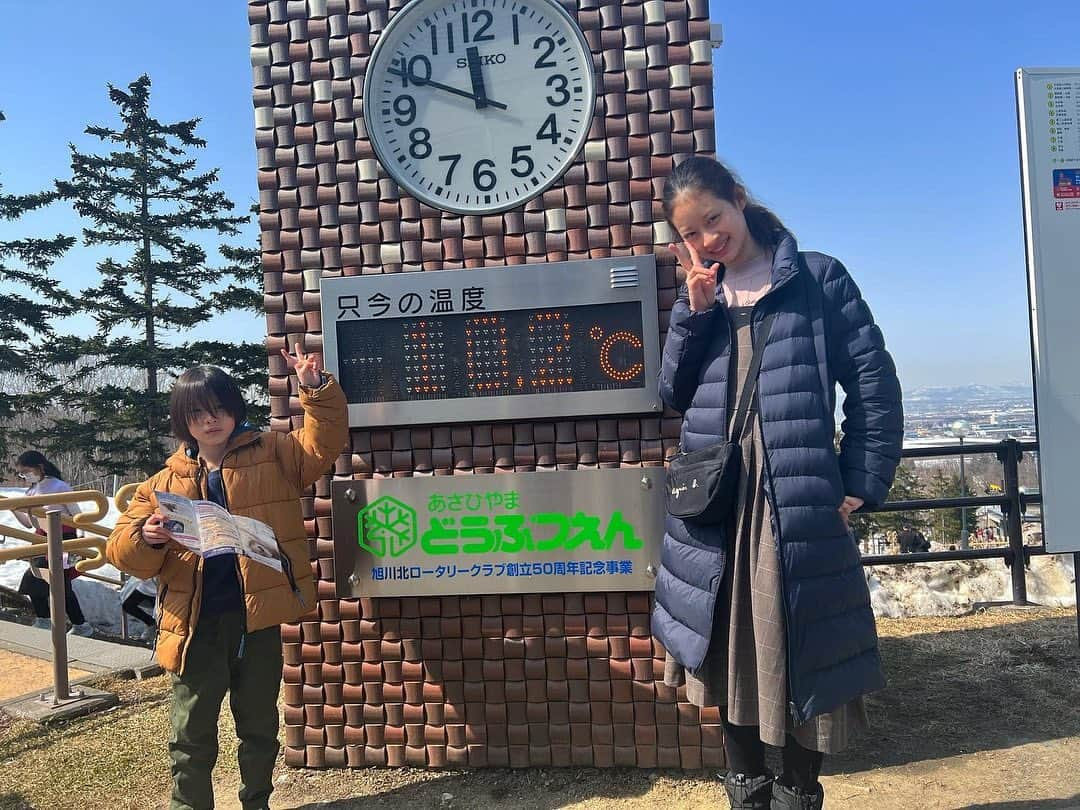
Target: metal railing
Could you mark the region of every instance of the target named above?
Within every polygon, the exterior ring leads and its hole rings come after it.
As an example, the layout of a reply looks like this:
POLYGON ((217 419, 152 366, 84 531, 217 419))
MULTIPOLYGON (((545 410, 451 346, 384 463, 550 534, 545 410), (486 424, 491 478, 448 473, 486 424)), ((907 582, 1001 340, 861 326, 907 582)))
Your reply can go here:
POLYGON ((0 509, 27 511, 46 520, 46 542, 42 544, 40 535, 6 526, 0 527, 4 535, 30 541, 30 545, 0 549, 0 561, 45 555, 47 561, 53 656, 53 679, 52 706, 58 706, 82 699, 82 692, 72 693, 69 683, 66 626, 60 618, 66 613, 63 561, 63 552, 94 552, 93 556, 78 562, 75 569, 83 572, 103 565, 105 541, 111 530, 95 522, 107 515, 109 503, 103 494, 92 489, 43 495, 0 498, 0 509), (63 540, 63 529, 65 525, 86 530, 97 536, 63 540), (93 503, 94 509, 66 517, 63 505, 93 503))
MULTIPOLYGON (((993 453, 1004 467, 1002 493, 993 495, 890 501, 866 511, 870 513, 901 512, 993 506, 1000 507, 1005 520, 1006 545, 1000 547, 894 554, 864 555, 862 561, 864 566, 869 566, 996 558, 1003 559, 1011 572, 1012 605, 1028 606, 1026 572, 1031 556, 1047 555, 1044 537, 1039 545, 1024 544, 1022 517, 1029 506, 1042 503, 1041 493, 1022 493, 1019 484, 1019 466, 1025 452, 1038 452, 1038 442, 1010 439, 998 442, 913 448, 906 449, 901 453, 904 459, 954 457, 993 453)), ((1078 638, 1080 638, 1080 576, 1074 576, 1078 609, 1078 638)), ((1075 571, 1080 575, 1080 551, 1073 555, 1075 571)))
MULTIPOLYGON (((53 682, 52 704, 56 706, 80 698, 81 694, 72 694, 69 685, 67 667, 68 661, 65 623, 58 618, 66 614, 63 562, 63 553, 76 553, 84 557, 75 564, 76 570, 82 575, 116 586, 122 585, 122 580, 90 573, 105 564, 105 545, 112 528, 97 523, 108 513, 109 503, 105 495, 95 490, 81 490, 69 492, 34 496, 0 497, 0 510, 24 511, 46 520, 46 537, 44 543, 40 534, 9 526, 0 526, 0 535, 26 541, 30 544, 0 548, 0 563, 12 560, 46 556, 50 597, 50 614, 52 618, 53 682), (64 504, 93 504, 94 509, 71 516, 61 509, 64 504), (87 536, 66 540, 62 539, 64 527, 81 529, 87 536)), ((125 511, 138 485, 134 483, 119 488, 114 499, 119 511, 125 511)), ((127 639, 126 616, 121 609, 121 635, 127 639)))

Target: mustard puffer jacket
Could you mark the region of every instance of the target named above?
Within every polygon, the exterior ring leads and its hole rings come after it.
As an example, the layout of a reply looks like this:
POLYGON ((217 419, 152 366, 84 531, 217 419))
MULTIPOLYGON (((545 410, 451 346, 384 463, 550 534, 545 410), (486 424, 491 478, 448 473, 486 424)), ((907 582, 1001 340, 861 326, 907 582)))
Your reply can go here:
MULTIPOLYGON (((327 383, 315 390, 301 387, 300 398, 305 414, 304 427, 289 433, 248 431, 233 437, 220 466, 229 512, 260 520, 273 528, 282 553, 283 573, 239 555, 237 559, 246 610, 247 631, 251 632, 297 619, 315 605, 316 593, 300 499, 301 493, 330 468, 348 441, 347 401, 338 383, 327 374, 327 383)), ((142 539, 141 529, 146 519, 158 509, 155 491, 164 491, 195 499, 208 499, 206 466, 183 444, 168 460, 165 468, 140 485, 125 513, 119 518, 106 546, 106 558, 117 568, 141 579, 159 578, 157 661, 168 671, 182 674, 189 642, 198 621, 202 589, 202 558, 174 541, 156 549, 142 539)))

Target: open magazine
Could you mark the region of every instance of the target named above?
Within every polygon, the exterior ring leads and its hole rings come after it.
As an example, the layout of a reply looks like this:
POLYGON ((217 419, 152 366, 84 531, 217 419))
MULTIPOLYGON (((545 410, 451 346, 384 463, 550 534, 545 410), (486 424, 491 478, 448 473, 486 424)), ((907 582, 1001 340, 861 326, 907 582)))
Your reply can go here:
POLYGON ((227 553, 239 554, 278 571, 283 571, 280 553, 273 530, 269 525, 254 519, 232 514, 217 504, 210 501, 189 499, 172 493, 157 491, 155 495, 162 514, 165 518, 162 525, 172 538, 197 554, 206 557, 227 553))

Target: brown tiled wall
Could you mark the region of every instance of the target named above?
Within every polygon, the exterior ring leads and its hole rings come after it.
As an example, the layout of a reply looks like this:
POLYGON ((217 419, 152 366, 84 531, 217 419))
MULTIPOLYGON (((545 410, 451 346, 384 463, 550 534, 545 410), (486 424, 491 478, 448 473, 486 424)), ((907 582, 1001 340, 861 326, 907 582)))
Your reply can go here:
MULTIPOLYGON (((377 164, 360 116, 363 77, 371 47, 400 3, 351 0, 260 0, 249 5, 273 429, 297 427, 302 412, 278 350, 299 340, 309 350, 320 350, 319 276, 402 272, 658 253, 661 324, 674 298, 675 274, 659 200, 674 155, 714 152, 710 34, 707 1, 568 2, 592 49, 597 75, 597 108, 585 150, 559 183, 523 208, 488 217, 446 215, 402 194, 377 164)), ((650 594, 626 593, 337 600, 327 477, 303 498, 319 591, 317 608, 301 624, 284 627, 286 761, 297 766, 415 765, 420 766, 574 765, 717 766, 723 761, 718 712, 697 710, 661 681, 664 652, 649 634, 650 594)), ((677 440, 679 419, 669 411, 663 418, 584 419, 392 429, 352 429, 351 454, 340 457, 333 476, 359 478, 658 465, 677 440)))

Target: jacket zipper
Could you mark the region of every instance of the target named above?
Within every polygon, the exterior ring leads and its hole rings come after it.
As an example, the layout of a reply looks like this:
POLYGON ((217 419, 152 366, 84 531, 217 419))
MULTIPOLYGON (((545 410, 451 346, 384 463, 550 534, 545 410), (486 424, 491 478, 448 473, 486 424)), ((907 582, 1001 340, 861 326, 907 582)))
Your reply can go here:
MULTIPOLYGON (((806 721, 792 696, 795 691, 795 674, 793 663, 791 636, 792 619, 788 597, 784 565, 783 545, 781 536, 779 514, 773 490, 771 469, 765 438, 764 424, 759 406, 756 415, 756 420, 762 435, 763 460, 765 477, 765 494, 769 502, 771 511, 770 520, 774 534, 781 586, 781 597, 785 618, 785 665, 788 681, 788 708, 796 725, 806 721)), ((786 285, 794 277, 793 273, 764 294, 752 307, 750 325, 752 346, 754 341, 755 315, 759 305, 769 297, 772 293, 786 285)), ((757 394, 760 403, 760 388, 757 394)))
MULTIPOLYGON (((291 561, 285 553, 275 533, 275 542, 281 555, 283 568, 285 574, 292 590, 302 606, 306 607, 306 602, 303 598, 294 577, 291 564, 291 561)), ((222 481, 222 489, 226 503, 225 507, 228 511, 228 498, 223 476, 222 481)), ((223 457, 222 462, 230 455, 242 448, 239 447, 227 452, 223 457)))
MULTIPOLYGON (((275 532, 275 542, 278 548, 282 562, 283 571, 294 595, 303 608, 308 607, 296 582, 292 569, 291 562, 277 538, 275 532)), ((243 658, 246 646, 246 637, 248 630, 246 601, 244 603, 242 613, 242 633, 237 656, 238 660, 243 658)), ((242 603, 244 600, 244 580, 240 567, 238 554, 233 556, 241 592, 242 603)), ((229 511, 229 501, 223 473, 221 484, 226 511, 229 511)), ((238 447, 226 452, 222 458, 222 464, 219 469, 223 468, 225 459, 242 448, 238 447)))
MULTIPOLYGON (((190 618, 196 615, 195 609, 199 578, 204 560, 200 555, 196 555, 196 564, 193 570, 191 596, 189 602, 189 608, 188 633, 181 652, 180 673, 182 674, 186 661, 186 655, 195 631, 195 623, 190 618)), ((202 482, 202 463, 200 459, 195 478, 196 491, 199 497, 203 497, 202 482)))
MULTIPOLYGON (((239 555, 233 554, 238 585, 241 593, 241 608, 242 630, 237 653, 237 659, 243 659, 246 646, 247 624, 247 610, 245 598, 244 580, 239 563, 239 555)), ((225 453, 222 458, 221 464, 218 469, 221 479, 222 496, 224 501, 224 508, 229 512, 229 502, 223 469, 225 459, 235 451, 235 449, 225 453)))

